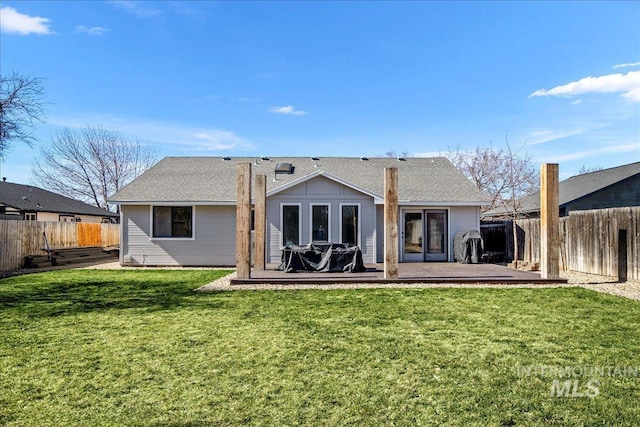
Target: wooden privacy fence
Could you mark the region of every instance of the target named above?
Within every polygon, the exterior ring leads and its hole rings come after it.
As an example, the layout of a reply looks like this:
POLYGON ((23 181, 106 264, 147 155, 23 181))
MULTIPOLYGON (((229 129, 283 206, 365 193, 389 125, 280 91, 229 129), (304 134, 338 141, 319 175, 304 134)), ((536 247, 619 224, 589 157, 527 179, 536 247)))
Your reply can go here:
POLYGON ((9 271, 21 268, 25 256, 43 254, 45 247, 43 233, 46 233, 48 244, 51 249, 57 249, 77 247, 100 246, 104 247, 119 246, 120 242, 120 224, 111 224, 64 222, 21 221, 17 220, 0 220, 0 271, 9 271))
MULTIPOLYGON (((616 277, 623 271, 629 280, 640 280, 640 207, 619 208, 570 212, 569 216, 560 219, 560 269, 616 277)), ((536 219, 516 220, 519 232, 521 260, 534 263, 540 261, 540 220, 536 219)))

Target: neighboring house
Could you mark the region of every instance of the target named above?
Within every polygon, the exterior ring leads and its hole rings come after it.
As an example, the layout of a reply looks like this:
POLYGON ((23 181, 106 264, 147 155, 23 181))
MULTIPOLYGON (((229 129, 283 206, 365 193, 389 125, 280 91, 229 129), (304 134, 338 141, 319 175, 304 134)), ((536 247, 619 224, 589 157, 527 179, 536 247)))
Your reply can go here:
POLYGON ((3 180, 0 184, 0 219, 13 219, 38 221, 71 222, 104 223, 117 222, 119 215, 108 211, 37 187, 7 182, 3 180))
MULTIPOLYGON (((568 216, 570 211, 623 207, 640 206, 640 162, 629 164, 571 177, 559 183, 559 216, 568 216)), ((538 218, 540 213, 540 193, 537 192, 522 199, 520 205, 519 214, 525 217, 538 218)), ((504 208, 496 208, 482 214, 483 219, 489 220, 493 218, 499 218, 508 216, 504 208)))
POLYGON ((121 263, 137 265, 192 265, 213 266, 236 265, 235 241, 237 180, 236 171, 238 162, 252 162, 252 175, 261 174, 267 175, 266 226, 266 263, 280 263, 283 246, 290 243, 306 244, 312 241, 326 241, 360 246, 365 263, 383 262, 384 167, 398 167, 400 262, 453 261, 453 240, 457 232, 464 230, 480 230, 480 207, 487 202, 473 184, 445 158, 349 158, 341 157, 311 158, 303 157, 289 158, 169 157, 161 161, 111 197, 110 201, 119 204, 121 209, 121 263))

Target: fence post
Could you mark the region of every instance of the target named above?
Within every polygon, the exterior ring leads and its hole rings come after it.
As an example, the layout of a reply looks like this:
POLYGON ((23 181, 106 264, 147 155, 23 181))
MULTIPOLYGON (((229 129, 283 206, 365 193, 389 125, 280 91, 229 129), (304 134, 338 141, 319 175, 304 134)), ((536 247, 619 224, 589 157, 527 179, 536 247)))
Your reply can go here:
POLYGON ((255 178, 255 216, 254 253, 254 268, 257 270, 265 270, 266 236, 266 174, 257 174, 255 178))
POLYGON ((541 169, 540 209, 541 229, 540 262, 541 278, 546 279, 559 279, 559 168, 558 164, 542 164, 541 169))
POLYGON ((384 185, 384 226, 385 230, 384 239, 384 279, 398 279, 398 167, 390 167, 385 168, 384 185))
POLYGON ((239 162, 237 165, 237 188, 236 211, 236 267, 238 279, 249 279, 251 271, 251 226, 250 222, 251 212, 251 162, 239 162))

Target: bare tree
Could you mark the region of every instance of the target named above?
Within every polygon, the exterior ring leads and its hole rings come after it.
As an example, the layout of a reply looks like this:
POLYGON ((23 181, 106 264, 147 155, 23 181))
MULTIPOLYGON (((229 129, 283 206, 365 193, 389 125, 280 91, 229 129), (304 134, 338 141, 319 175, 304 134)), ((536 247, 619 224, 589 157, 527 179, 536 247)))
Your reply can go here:
POLYGON ((482 212, 502 207, 510 211, 518 211, 520 206, 519 201, 524 197, 538 190, 539 186, 539 173, 535 168, 530 157, 526 154, 520 156, 519 151, 514 152, 507 140, 505 148, 479 147, 472 151, 463 151, 458 148, 456 151, 450 151, 447 156, 451 162, 467 176, 477 187, 481 191, 489 197, 490 204, 484 208, 482 212))
POLYGON ((42 122, 44 114, 43 104, 44 92, 42 85, 42 79, 37 77, 23 76, 14 71, 7 76, 0 74, 0 160, 4 159, 13 142, 22 142, 32 146, 35 139, 32 134, 36 121, 42 122))
POLYGON ((589 173, 600 171, 604 169, 602 166, 589 166, 589 167, 583 164, 581 168, 578 171, 576 175, 580 175, 584 174, 589 173))
POLYGON ((406 151, 401 152, 397 152, 394 150, 390 151, 388 151, 385 153, 385 157, 402 158, 408 158, 413 156, 408 152, 406 151))
POLYGON ((514 258, 516 265, 519 255, 516 220, 521 217, 521 202, 524 197, 531 194, 539 189, 539 173, 534 166, 530 157, 526 153, 522 155, 518 154, 524 146, 514 152, 506 137, 506 148, 477 148, 473 151, 463 151, 459 149, 448 154, 449 159, 483 192, 489 197, 490 205, 484 208, 483 212, 497 208, 501 208, 504 216, 510 218, 513 222, 514 258))
POLYGON ((156 149, 128 139, 118 132, 89 126, 80 130, 64 129, 51 138, 50 144, 42 147, 34 163, 32 172, 36 183, 43 187, 59 193, 109 210, 108 197, 115 193, 155 163, 157 159, 156 149))

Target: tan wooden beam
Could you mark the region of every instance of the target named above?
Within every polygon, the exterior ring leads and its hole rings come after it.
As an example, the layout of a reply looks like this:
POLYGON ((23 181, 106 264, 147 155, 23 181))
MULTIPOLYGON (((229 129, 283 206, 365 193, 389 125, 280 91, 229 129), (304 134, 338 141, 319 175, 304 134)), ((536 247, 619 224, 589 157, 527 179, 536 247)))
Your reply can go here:
POLYGON ((257 270, 265 270, 266 238, 266 174, 257 174, 255 178, 255 215, 254 220, 255 224, 254 237, 254 268, 257 270))
POLYGON ((385 255, 384 260, 384 279, 398 279, 398 181, 398 167, 389 167, 385 168, 384 185, 384 251, 385 255))
POLYGON ((559 230, 559 164, 541 164, 540 213, 541 239, 540 249, 541 253, 540 262, 541 278, 546 279, 555 279, 559 278, 559 251, 560 247, 559 230))
POLYGON ((249 279, 251 275, 251 177, 251 162, 241 162, 237 164, 237 188, 236 211, 236 267, 237 279, 249 279))

